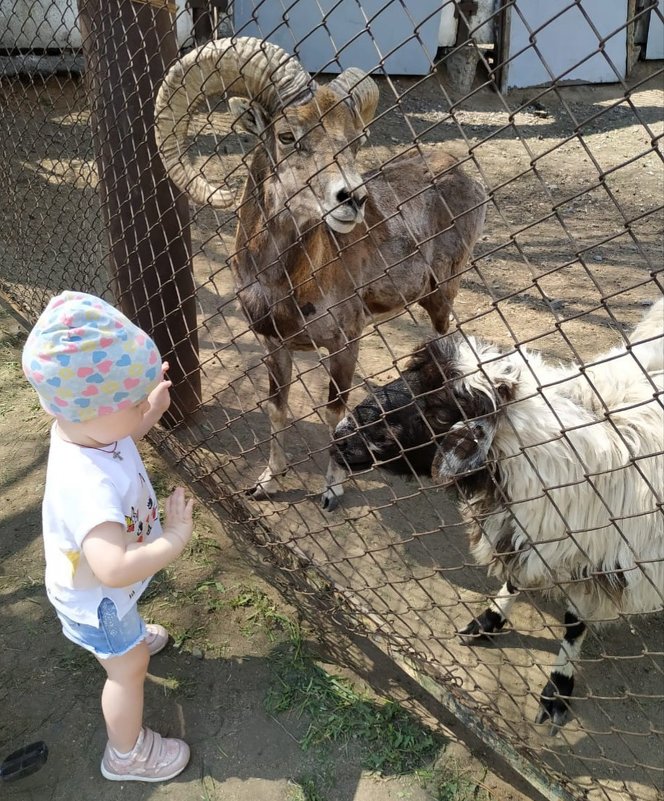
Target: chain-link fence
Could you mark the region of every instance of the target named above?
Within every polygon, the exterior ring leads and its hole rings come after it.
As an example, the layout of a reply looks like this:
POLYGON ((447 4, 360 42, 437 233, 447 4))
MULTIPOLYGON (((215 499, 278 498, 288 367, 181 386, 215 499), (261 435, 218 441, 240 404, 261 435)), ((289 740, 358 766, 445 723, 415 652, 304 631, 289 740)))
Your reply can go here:
POLYGON ((650 312, 649 346, 622 359, 614 351, 662 293, 663 4, 647 0, 371 1, 199 0, 185 6, 158 0, 10 2, 0 8, 1 167, 5 201, 0 209, 0 288, 16 312, 32 321, 52 294, 67 287, 112 296, 153 334, 172 365, 176 402, 171 426, 154 439, 245 543, 274 567, 274 575, 346 629, 366 634, 549 798, 661 799, 664 680, 662 603, 663 485, 661 314, 650 312), (467 541, 468 525, 505 585, 476 565, 467 541), (337 430, 337 448, 330 460, 330 428, 369 393, 369 401, 337 430), (485 641, 458 634, 473 618, 495 635, 485 641), (424 340, 446 334, 450 316, 456 333, 409 362, 424 340), (591 623, 582 649, 583 617, 616 618, 606 627, 591 623), (376 467, 381 460, 400 461, 406 477, 376 467), (567 725, 550 728, 565 717, 572 675, 577 676, 567 725), (164 74, 178 57, 180 64, 155 102, 164 74), (433 440, 448 458, 438 456, 432 482, 433 440), (438 486, 457 472, 457 489, 438 486))

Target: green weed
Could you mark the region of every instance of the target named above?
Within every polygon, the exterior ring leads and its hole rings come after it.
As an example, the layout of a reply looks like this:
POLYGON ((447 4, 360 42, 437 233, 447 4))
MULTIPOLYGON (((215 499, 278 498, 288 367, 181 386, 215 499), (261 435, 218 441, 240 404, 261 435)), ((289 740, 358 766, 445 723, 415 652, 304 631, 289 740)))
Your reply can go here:
POLYGON ((225 586, 217 580, 211 579, 201 581, 192 591, 193 601, 199 609, 203 609, 208 613, 213 613, 225 607, 228 603, 224 597, 226 590, 225 586))
POLYGON ((221 547, 217 540, 210 536, 206 536, 196 531, 195 532, 186 550, 185 556, 189 559, 193 559, 200 563, 208 565, 216 561, 219 552, 221 547))
MULTIPOLYGON (((201 778, 201 785, 203 793, 201 796, 201 801, 213 801, 213 796, 211 795, 206 783, 206 777, 201 778)), ((214 787, 212 789, 214 792, 214 787)))
POLYGON ((447 764, 443 766, 437 765, 434 769, 418 771, 418 777, 424 789, 431 795, 432 801, 490 801, 490 794, 475 780, 465 771, 455 764, 447 764))
POLYGON ((236 595, 228 600, 229 606, 234 609, 247 609, 246 622, 241 631, 246 635, 250 634, 259 628, 265 628, 269 636, 277 631, 285 632, 292 643, 301 639, 298 626, 287 616, 280 612, 266 594, 250 587, 242 587, 236 595))
POLYGON ((327 801, 327 796, 324 794, 329 782, 325 782, 326 787, 321 787, 319 777, 310 775, 303 775, 295 779, 291 784, 293 785, 286 801, 327 801))
POLYGON ((266 696, 266 707, 274 714, 290 712, 307 719, 308 727, 299 744, 304 749, 335 744, 359 754, 362 768, 381 774, 400 775, 412 772, 431 761, 442 746, 442 738, 422 725, 393 701, 379 702, 356 690, 348 680, 328 673, 316 664, 301 642, 290 643, 275 659, 275 679, 266 696))
POLYGON ((179 628, 172 628, 171 633, 173 641, 173 646, 181 651, 186 642, 196 643, 200 642, 202 637, 206 634, 206 626, 191 626, 185 629, 179 628))
POLYGON ((179 696, 189 698, 195 697, 197 690, 197 684, 192 676, 180 678, 174 676, 158 677, 151 674, 150 679, 153 683, 160 686, 165 696, 179 696))

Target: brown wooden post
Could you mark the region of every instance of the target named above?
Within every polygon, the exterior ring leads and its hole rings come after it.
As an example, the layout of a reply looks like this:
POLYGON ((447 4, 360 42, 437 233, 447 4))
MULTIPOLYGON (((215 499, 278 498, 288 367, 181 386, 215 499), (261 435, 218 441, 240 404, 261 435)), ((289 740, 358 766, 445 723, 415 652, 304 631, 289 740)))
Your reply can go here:
POLYGON ((79 0, 79 16, 86 66, 86 79, 103 217, 109 238, 110 274, 114 292, 123 312, 152 335, 164 358, 170 362, 169 378, 173 381, 171 410, 162 421, 172 427, 190 414, 200 405, 200 370, 188 202, 170 182, 157 151, 153 129, 154 96, 167 68, 178 55, 171 4, 160 0, 79 0))

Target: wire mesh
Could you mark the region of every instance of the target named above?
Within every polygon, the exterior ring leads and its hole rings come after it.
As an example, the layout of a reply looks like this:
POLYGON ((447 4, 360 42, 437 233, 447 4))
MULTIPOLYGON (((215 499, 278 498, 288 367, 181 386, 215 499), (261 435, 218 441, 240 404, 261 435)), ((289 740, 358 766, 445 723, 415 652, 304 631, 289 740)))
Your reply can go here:
MULTIPOLYGON (((192 206, 188 224, 195 295, 186 289, 181 304, 195 300, 201 376, 200 398, 178 426, 157 431, 154 442, 184 471, 193 487, 303 595, 315 596, 342 626, 368 634, 401 661, 550 798, 656 799, 664 792, 662 763, 664 619, 661 612, 627 615, 616 605, 617 619, 606 627, 592 624, 581 651, 571 654, 577 671, 571 719, 554 737, 534 720, 562 638, 564 603, 527 586, 509 615, 511 625, 487 644, 463 645, 457 632, 498 596, 500 582, 472 560, 456 491, 438 486, 428 475, 393 476, 374 466, 343 478, 344 494, 333 511, 322 507, 336 397, 349 380, 349 407, 404 374, 408 357, 447 323, 446 297, 460 284, 451 315, 464 342, 477 335, 523 357, 546 404, 554 382, 544 386, 529 350, 539 351, 546 364, 575 362, 584 376, 618 345, 662 292, 662 61, 651 60, 663 21, 662 2, 468 2, 336 1, 204 3, 184 7, 122 0, 91 7, 117 39, 117 81, 81 75, 81 52, 92 52, 70 0, 4 4, 0 14, 0 167, 6 200, 0 209, 0 288, 13 307, 32 321, 53 293, 67 288, 117 296, 116 270, 132 264, 142 243, 154 249, 156 220, 135 240, 123 229, 126 254, 119 264, 108 235, 108 198, 118 187, 99 176, 104 139, 90 109, 107 116, 112 99, 119 143, 133 127, 119 89, 135 79, 140 107, 151 114, 159 80, 139 81, 124 45, 128 34, 176 36, 179 54, 231 34, 257 37, 284 46, 324 87, 335 73, 357 64, 371 73, 381 93, 367 147, 357 150, 363 126, 341 131, 335 121, 352 118, 342 92, 332 105, 317 101, 313 130, 325 133, 313 152, 292 137, 277 145, 278 113, 253 113, 242 130, 221 96, 207 97, 195 113, 184 152, 196 172, 235 195, 232 207, 192 206), (248 322, 238 263, 269 293, 266 317, 248 322), (470 194, 460 212, 453 165, 436 160, 448 149, 486 198, 470 194), (330 230, 328 215, 348 207, 356 234, 330 230), (474 252, 468 263, 446 261, 451 239, 474 252), (479 223, 478 208, 487 214, 478 242, 463 221, 479 223), (312 321, 322 321, 335 335, 325 339, 312 321), (277 325, 265 325, 277 306, 284 312, 277 325), (259 204, 272 191, 279 205, 259 204), (242 195, 247 173, 255 183, 242 195), (325 195, 334 179, 334 203, 325 195)), ((549 486, 531 463, 534 495, 578 497, 591 487, 615 529, 623 507, 617 497, 602 497, 600 478, 575 465, 568 479, 549 486)), ((662 582, 662 483, 650 483, 637 569, 648 563, 662 582)), ((662 477, 661 372, 650 369, 656 408, 649 455, 662 477)), ((167 319, 159 286, 144 299, 153 320, 167 319)), ((564 519, 559 546, 590 531, 564 519)), ((134 271, 126 291, 146 295, 142 271, 134 271)), ((549 562, 544 589, 560 588, 562 579, 549 562)), ((168 235, 153 257, 170 259, 173 237, 168 235)), ((596 414, 612 411, 598 389, 596 414)), ((573 442, 574 426, 562 419, 562 436, 573 442)), ((302 105, 288 108, 291 129, 302 105)), ((428 406, 418 396, 412 416, 428 406)), ((410 442, 397 442, 408 461, 410 442)), ((600 572, 621 572, 601 561, 600 572)), ((170 189, 179 203, 188 193, 170 189)), ((194 370, 181 369, 184 384, 194 370)))

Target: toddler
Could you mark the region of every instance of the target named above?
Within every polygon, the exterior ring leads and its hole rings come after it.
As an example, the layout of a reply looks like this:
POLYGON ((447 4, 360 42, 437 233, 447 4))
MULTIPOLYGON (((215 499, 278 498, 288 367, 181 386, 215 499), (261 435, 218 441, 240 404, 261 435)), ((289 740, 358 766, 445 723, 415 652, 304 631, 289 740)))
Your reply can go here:
POLYGON ((157 782, 175 777, 186 767, 190 752, 185 741, 164 738, 142 725, 144 681, 150 656, 164 648, 169 638, 163 626, 144 624, 136 605, 154 573, 178 558, 192 535, 192 500, 186 501, 183 488, 177 488, 165 502, 165 522, 162 530, 154 492, 135 444, 159 419, 168 407, 170 382, 164 378, 169 363, 163 362, 152 339, 107 302, 87 294, 68 291, 51 300, 28 337, 23 352, 23 371, 37 392, 43 408, 56 419, 52 426, 42 515, 46 565, 45 581, 48 598, 55 608, 66 637, 94 654, 108 675, 100 699, 109 739, 100 765, 103 776, 111 780, 157 782))

